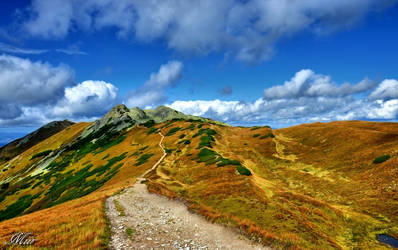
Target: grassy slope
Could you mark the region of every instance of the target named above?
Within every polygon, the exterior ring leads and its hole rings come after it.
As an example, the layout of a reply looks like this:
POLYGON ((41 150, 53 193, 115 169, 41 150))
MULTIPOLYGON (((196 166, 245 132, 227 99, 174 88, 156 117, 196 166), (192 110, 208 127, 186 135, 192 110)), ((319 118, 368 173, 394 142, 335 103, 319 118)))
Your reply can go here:
MULTIPOLYGON (((397 183, 396 152, 398 141, 394 140, 398 131, 397 124, 343 122, 337 123, 306 125, 274 131, 275 137, 262 137, 272 131, 267 127, 257 129, 204 125, 216 130, 215 141, 211 143, 212 149, 226 158, 239 161, 252 172, 252 176, 242 176, 237 173, 234 166, 217 167, 217 164, 197 163, 200 140, 192 137, 198 130, 180 130, 165 139, 165 146, 173 151, 156 172, 152 174, 152 180, 149 184, 151 191, 171 196, 182 196, 191 203, 193 208, 212 220, 238 227, 263 239, 265 243, 275 247, 322 248, 384 248, 375 239, 376 233, 389 233, 396 236, 398 232, 397 223, 397 183), (384 154, 389 154, 393 157, 384 163, 376 165, 372 163, 374 158, 384 154), (180 136, 191 141, 188 145, 178 143, 180 136)), ((178 123, 161 131, 166 134, 173 127, 188 128, 188 123, 178 123)))
MULTIPOLYGON (((120 143, 98 154, 88 154, 83 158, 68 167, 67 171, 72 170, 77 171, 82 168, 83 164, 88 161, 95 166, 103 165, 106 161, 114 156, 118 156, 125 152, 129 152, 127 157, 120 161, 123 165, 112 179, 108 181, 96 191, 81 198, 69 201, 62 204, 9 220, 0 222, 0 241, 3 242, 9 239, 14 232, 22 231, 34 233, 38 242, 34 245, 37 247, 53 247, 65 249, 90 249, 100 247, 105 247, 109 236, 107 230, 106 220, 104 216, 103 205, 104 199, 108 196, 134 183, 136 177, 153 165, 162 154, 161 149, 157 146, 159 139, 159 135, 155 134, 147 136, 147 128, 132 128, 126 135, 126 139, 120 143), (147 162, 137 167, 135 165, 140 155, 146 153, 155 154, 147 162), (144 146, 149 146, 144 150, 140 150, 144 146), (138 150, 138 155, 131 155, 138 150)), ((43 150, 54 147, 56 142, 61 143, 60 140, 64 135, 58 134, 42 142, 23 157, 29 159, 32 155, 43 150)), ((28 192, 36 192, 33 190, 28 189, 17 193, 9 199, 9 197, 0 205, 5 206, 28 192)), ((79 134, 80 129, 84 128, 88 124, 81 124, 70 130, 79 134)))
MULTIPOLYGON (((273 131, 267 127, 255 128, 228 127, 199 122, 176 121, 155 125, 166 135, 170 130, 175 131, 165 138, 164 144, 169 153, 156 172, 150 172, 149 190, 171 197, 180 197, 189 202, 191 208, 211 220, 235 227, 277 248, 314 248, 319 249, 342 248, 384 248, 375 239, 375 234, 384 232, 398 237, 397 219, 397 155, 398 141, 394 139, 398 133, 397 124, 382 123, 348 122, 304 125, 273 131), (221 157, 232 163, 238 161, 252 172, 252 176, 239 175, 235 164, 217 166, 221 157), (216 157, 201 163, 198 155, 204 147, 215 152, 216 157), (375 157, 389 153, 392 159, 380 164, 372 164, 375 157), (213 129, 216 133, 203 132, 197 135, 202 129, 213 129)), ((39 240, 38 246, 51 247, 93 248, 106 245, 107 230, 102 205, 105 197, 133 183, 135 178, 157 161, 161 154, 157 145, 159 137, 155 132, 147 136, 148 128, 134 128, 128 132, 125 140, 97 155, 89 154, 72 167, 80 169, 83 162, 90 161, 96 166, 104 164, 110 157, 119 155, 127 151, 130 157, 122 160, 123 165, 115 176, 98 190, 86 196, 43 210, 6 221, 0 223, 0 241, 6 240, 15 231, 33 231, 39 240), (145 164, 136 167, 137 160, 145 154, 154 154, 145 164), (59 217, 61 212, 67 217, 59 217)), ((50 148, 44 144, 29 153, 25 158, 50 148)))

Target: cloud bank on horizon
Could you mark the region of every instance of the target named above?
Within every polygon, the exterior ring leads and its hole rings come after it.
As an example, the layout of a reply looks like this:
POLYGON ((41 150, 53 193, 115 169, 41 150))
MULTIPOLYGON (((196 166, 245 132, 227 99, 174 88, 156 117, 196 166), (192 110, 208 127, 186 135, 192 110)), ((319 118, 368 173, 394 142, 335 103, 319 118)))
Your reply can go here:
POLYGON ((378 83, 366 78, 357 83, 348 83, 338 84, 333 82, 331 76, 319 74, 309 69, 300 70, 290 79, 281 84, 264 89, 263 95, 253 102, 210 100, 177 100, 169 103, 166 94, 168 88, 174 87, 179 80, 183 70, 183 63, 179 61, 170 61, 160 66, 158 71, 151 74, 146 82, 139 88, 128 93, 126 97, 120 96, 117 87, 110 83, 102 81, 87 80, 80 83, 75 83, 73 70, 65 65, 54 66, 48 63, 32 61, 13 56, 1 55, 0 60, 0 115, 0 125, 4 126, 17 125, 40 124, 57 119, 67 119, 77 120, 94 119, 104 114, 116 104, 121 102, 126 104, 130 107, 138 106, 144 108, 149 108, 163 104, 185 113, 207 117, 232 124, 247 125, 269 124, 275 126, 283 126, 305 122, 356 119, 377 120, 391 120, 396 118, 398 114, 398 81, 394 79, 386 79, 378 83))

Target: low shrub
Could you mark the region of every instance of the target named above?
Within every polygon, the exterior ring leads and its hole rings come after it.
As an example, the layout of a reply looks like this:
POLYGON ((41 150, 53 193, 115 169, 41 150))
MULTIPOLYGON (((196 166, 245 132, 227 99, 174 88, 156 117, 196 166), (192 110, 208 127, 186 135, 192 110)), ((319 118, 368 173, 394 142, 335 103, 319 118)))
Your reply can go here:
POLYGON ((389 154, 385 155, 382 155, 375 158, 373 162, 375 164, 379 164, 384 162, 391 158, 389 154))
POLYGON ((150 158, 155 154, 144 154, 141 156, 140 157, 134 165, 137 166, 139 166, 147 162, 149 158, 150 158))
POLYGON ((267 134, 260 137, 260 139, 270 138, 274 138, 276 136, 272 133, 271 132, 267 133, 267 134))
POLYGON ((131 238, 131 236, 132 238, 135 232, 135 230, 129 227, 127 227, 125 231, 126 235, 131 238))
POLYGON ((170 129, 166 135, 166 136, 170 136, 175 134, 175 133, 181 129, 180 127, 173 127, 175 128, 170 129))
POLYGON ((238 166, 242 164, 240 162, 236 160, 232 160, 224 158, 222 158, 220 162, 216 165, 220 167, 222 166, 231 165, 238 165, 238 166))
POLYGON ((254 133, 253 138, 259 137, 261 135, 259 134, 255 134, 254 133))
POLYGON ((149 135, 153 133, 157 133, 159 131, 158 128, 152 127, 148 130, 147 135, 149 135))
POLYGON ((32 156, 30 160, 34 160, 33 159, 49 155, 52 151, 53 150, 46 150, 41 152, 40 152, 32 156))
POLYGON ((252 175, 250 171, 250 170, 245 167, 240 165, 241 166, 237 166, 237 168, 236 168, 239 174, 243 175, 250 176, 252 175))
POLYGON ((144 126, 148 128, 150 128, 154 126, 155 125, 155 121, 154 120, 150 120, 142 124, 144 126))

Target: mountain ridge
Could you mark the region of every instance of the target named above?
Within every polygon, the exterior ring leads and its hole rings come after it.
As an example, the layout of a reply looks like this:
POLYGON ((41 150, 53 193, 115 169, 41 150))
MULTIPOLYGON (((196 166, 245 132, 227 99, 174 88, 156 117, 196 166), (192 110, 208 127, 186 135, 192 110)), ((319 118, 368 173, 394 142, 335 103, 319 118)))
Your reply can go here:
POLYGON ((236 228, 265 245, 280 249, 288 248, 299 249, 386 248, 377 241, 376 234, 387 234, 398 238, 398 215, 394 209, 398 204, 398 140, 398 123, 351 121, 306 124, 282 129, 272 129, 268 126, 246 127, 225 126, 206 119, 179 118, 177 111, 167 108, 149 111, 117 105, 96 122, 74 124, 44 140, 5 163, 0 163, 0 222, 0 240, 7 240, 13 230, 35 232, 40 238, 37 247, 52 247, 67 248, 72 241, 72 247, 97 248, 106 247, 107 229, 103 206, 105 198, 131 185, 143 174, 147 172, 145 184, 150 192, 184 201, 190 209, 212 221, 236 228), (159 146, 159 133, 164 136, 163 147, 167 154, 156 169, 151 169, 164 153, 159 146), (62 236, 55 238, 55 232, 62 232, 62 236), (60 212, 67 217, 59 217, 60 212))

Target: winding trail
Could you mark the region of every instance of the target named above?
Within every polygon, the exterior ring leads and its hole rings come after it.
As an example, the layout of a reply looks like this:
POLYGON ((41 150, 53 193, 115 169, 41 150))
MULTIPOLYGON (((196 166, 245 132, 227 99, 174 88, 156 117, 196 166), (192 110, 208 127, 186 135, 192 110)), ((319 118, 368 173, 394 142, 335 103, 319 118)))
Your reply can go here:
POLYGON ((155 170, 167 155, 162 144, 164 137, 159 131, 161 138, 159 145, 162 149, 164 153, 160 159, 148 170, 138 178, 135 184, 121 193, 111 197, 106 200, 106 213, 111 223, 111 237, 110 248, 113 249, 217 249, 268 249, 247 239, 236 231, 218 224, 212 224, 200 216, 189 212, 187 208, 182 202, 171 200, 159 195, 149 193, 143 180, 145 180, 144 176, 151 171, 155 170), (121 216, 119 212, 116 208, 115 203, 122 207, 125 215, 121 216))

